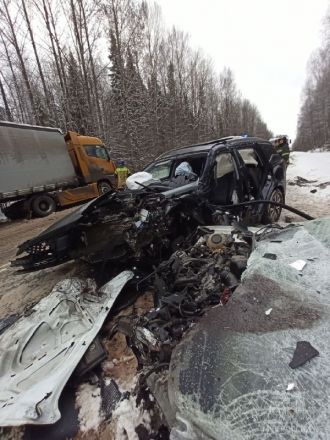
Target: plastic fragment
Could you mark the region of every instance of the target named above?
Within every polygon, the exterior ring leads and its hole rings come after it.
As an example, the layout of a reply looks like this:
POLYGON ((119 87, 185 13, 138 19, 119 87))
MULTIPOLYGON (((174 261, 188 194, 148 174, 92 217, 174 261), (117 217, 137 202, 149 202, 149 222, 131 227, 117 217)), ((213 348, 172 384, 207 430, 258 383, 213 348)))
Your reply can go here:
POLYGON ((277 255, 272 253, 266 253, 263 255, 263 259, 264 258, 272 260, 276 260, 277 259, 277 255))
POLYGON ((299 341, 296 346, 295 353, 294 351, 293 357, 289 365, 292 369, 298 368, 315 357, 319 355, 319 354, 318 350, 313 347, 308 341, 299 341))
POLYGON ((299 271, 303 270, 304 266, 305 268, 306 262, 307 261, 301 260, 296 260, 295 262, 288 264, 292 267, 299 271))
POLYGON ((295 384, 293 383, 289 383, 287 386, 286 391, 291 391, 295 388, 295 384))
POLYGON ((270 308, 266 310, 265 313, 267 316, 270 315, 271 311, 272 313, 272 308, 270 308))

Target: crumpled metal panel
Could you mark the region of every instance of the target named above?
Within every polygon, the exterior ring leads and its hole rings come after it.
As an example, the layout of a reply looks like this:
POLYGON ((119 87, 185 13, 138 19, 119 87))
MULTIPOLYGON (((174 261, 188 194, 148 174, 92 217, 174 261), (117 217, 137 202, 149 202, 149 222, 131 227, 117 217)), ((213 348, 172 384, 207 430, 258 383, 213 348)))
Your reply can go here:
POLYGON ((211 309, 191 330, 173 352, 168 381, 169 398, 177 420, 171 432, 171 440, 193 439, 260 440, 275 439, 328 439, 330 435, 329 409, 330 405, 330 279, 329 275, 330 259, 330 219, 322 219, 284 230, 258 243, 250 258, 242 283, 225 306, 211 309), (290 366, 298 341, 308 341, 320 354, 294 370, 290 366), (307 263, 301 272, 289 265, 297 260, 303 260, 307 263), (265 253, 276 254, 276 261, 264 257, 265 253))
POLYGON ((0 336, 0 426, 15 426, 25 424, 48 424, 55 423, 61 416, 58 407, 58 400, 64 386, 90 344, 99 331, 114 302, 124 286, 133 276, 132 271, 124 271, 105 285, 95 295, 96 287, 93 282, 76 279, 68 279, 61 282, 56 285, 49 296, 41 300, 34 308, 29 316, 21 318, 0 336))

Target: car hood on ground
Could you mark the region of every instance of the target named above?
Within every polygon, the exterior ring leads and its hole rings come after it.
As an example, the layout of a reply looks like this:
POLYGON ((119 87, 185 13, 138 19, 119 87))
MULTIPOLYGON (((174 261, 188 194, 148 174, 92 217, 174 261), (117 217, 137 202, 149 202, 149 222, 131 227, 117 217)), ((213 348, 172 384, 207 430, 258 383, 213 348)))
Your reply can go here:
POLYGON ((0 366, 0 401, 1 405, 0 418, 0 426, 17 426, 27 424, 51 424, 59 420, 61 416, 58 406, 59 397, 65 385, 82 357, 100 330, 111 308, 125 285, 133 276, 132 271, 123 271, 97 291, 95 284, 91 280, 67 279, 59 282, 48 296, 44 298, 33 308, 28 316, 23 316, 0 336, 1 349, 0 366))

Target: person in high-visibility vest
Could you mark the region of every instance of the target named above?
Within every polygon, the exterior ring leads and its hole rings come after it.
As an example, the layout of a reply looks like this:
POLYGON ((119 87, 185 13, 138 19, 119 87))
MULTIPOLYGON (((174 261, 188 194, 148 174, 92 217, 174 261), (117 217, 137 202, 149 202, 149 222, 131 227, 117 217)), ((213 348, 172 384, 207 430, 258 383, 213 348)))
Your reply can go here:
POLYGON ((118 160, 117 165, 117 167, 115 171, 115 175, 117 176, 117 188, 123 188, 125 185, 127 177, 131 175, 131 173, 129 169, 125 166, 125 162, 122 160, 118 160))
POLYGON ((277 148, 277 152, 280 154, 285 161, 286 162, 286 166, 288 166, 289 162, 290 150, 287 138, 285 137, 283 137, 279 139, 279 144, 277 148))

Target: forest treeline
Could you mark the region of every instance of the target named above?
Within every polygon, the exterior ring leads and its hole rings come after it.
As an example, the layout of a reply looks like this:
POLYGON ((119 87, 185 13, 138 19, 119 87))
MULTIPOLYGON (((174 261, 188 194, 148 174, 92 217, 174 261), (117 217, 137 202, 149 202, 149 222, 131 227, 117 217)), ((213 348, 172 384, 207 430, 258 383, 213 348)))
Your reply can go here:
POLYGON ((0 119, 31 124, 59 127, 64 131, 69 130, 101 137, 112 150, 115 158, 123 158, 138 168, 162 152, 177 145, 189 144, 229 135, 237 135, 243 132, 266 138, 272 136, 255 105, 240 95, 231 70, 226 68, 220 74, 215 71, 210 60, 201 51, 192 49, 187 35, 176 28, 165 29, 159 5, 137 0, 0 0, 0 119))
POLYGON ((330 150, 330 14, 324 19, 323 42, 321 46, 312 56, 309 63, 307 71, 307 78, 302 97, 302 103, 298 120, 297 132, 297 136, 292 149, 303 151, 319 148, 326 150, 330 150))

